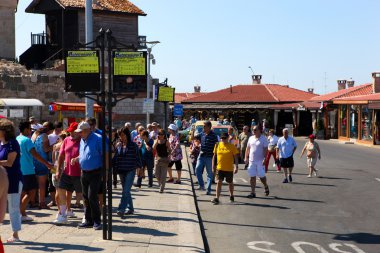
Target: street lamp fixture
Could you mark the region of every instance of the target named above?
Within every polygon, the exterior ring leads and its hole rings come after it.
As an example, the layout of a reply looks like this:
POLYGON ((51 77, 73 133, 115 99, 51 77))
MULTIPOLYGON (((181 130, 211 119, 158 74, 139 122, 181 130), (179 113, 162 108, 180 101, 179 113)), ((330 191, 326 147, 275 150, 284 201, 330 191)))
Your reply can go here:
MULTIPOLYGON (((150 69, 151 59, 154 66, 156 62, 153 55, 151 54, 152 48, 156 45, 160 43, 160 41, 145 41, 146 46, 147 45, 152 45, 149 47, 147 46, 147 63, 148 61, 147 68, 147 99, 150 99, 150 89, 150 69)), ((150 115, 148 111, 146 114, 146 123, 147 125, 150 121, 150 115)))

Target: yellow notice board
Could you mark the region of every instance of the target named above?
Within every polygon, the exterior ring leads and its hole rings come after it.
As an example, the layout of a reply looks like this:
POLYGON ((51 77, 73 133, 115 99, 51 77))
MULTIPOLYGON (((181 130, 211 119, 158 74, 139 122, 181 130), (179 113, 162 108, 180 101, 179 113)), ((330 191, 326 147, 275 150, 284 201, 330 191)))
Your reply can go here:
POLYGON ((114 52, 114 75, 131 75, 142 76, 146 75, 146 60, 145 53, 143 52, 114 52))
POLYGON ((99 73, 99 59, 97 53, 97 51, 68 51, 67 57, 66 60, 66 72, 69 74, 73 74, 94 73, 99 73))
POLYGON ((174 102, 174 92, 175 88, 167 87, 159 87, 158 95, 157 100, 161 102, 174 102))

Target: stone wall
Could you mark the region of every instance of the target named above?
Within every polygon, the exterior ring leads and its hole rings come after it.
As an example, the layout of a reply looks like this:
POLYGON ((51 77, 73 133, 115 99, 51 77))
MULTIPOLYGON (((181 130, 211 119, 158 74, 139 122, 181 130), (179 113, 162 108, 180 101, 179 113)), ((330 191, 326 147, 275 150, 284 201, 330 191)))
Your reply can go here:
MULTIPOLYGON (((24 118, 26 119, 30 116, 35 116, 38 121, 48 120, 53 121, 58 119, 58 112, 49 112, 49 104, 52 102, 80 102, 84 103, 84 99, 80 99, 72 93, 68 93, 64 91, 64 87, 65 81, 63 76, 63 72, 51 71, 37 71, 27 72, 20 74, 11 74, 0 71, 0 98, 35 98, 41 100, 45 106, 41 107, 34 107, 24 108, 24 118)), ((132 123, 141 122, 146 124, 146 114, 142 114, 144 98, 147 94, 140 94, 138 98, 132 99, 126 99, 120 102, 113 109, 113 122, 114 126, 119 127, 128 121, 132 123)), ((161 103, 155 103, 155 113, 150 116, 151 122, 156 121, 163 126, 164 119, 164 105, 161 103)), ((62 117, 72 117, 81 118, 85 117, 84 112, 63 112, 62 117)), ((20 119, 12 119, 17 123, 20 119)))
POLYGON ((1 0, 0 3, 0 58, 15 59, 15 11, 17 7, 17 0, 1 0))

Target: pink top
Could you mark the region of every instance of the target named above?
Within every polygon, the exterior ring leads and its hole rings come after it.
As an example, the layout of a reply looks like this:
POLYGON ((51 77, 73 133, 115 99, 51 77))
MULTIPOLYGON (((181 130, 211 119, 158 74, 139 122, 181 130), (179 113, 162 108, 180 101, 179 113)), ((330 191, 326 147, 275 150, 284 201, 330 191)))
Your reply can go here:
POLYGON ((60 151, 60 155, 65 155, 65 166, 64 173, 69 176, 81 176, 81 172, 80 167, 78 162, 73 165, 70 164, 71 159, 79 156, 80 138, 76 140, 72 139, 72 137, 67 137, 64 141, 61 147, 60 151))

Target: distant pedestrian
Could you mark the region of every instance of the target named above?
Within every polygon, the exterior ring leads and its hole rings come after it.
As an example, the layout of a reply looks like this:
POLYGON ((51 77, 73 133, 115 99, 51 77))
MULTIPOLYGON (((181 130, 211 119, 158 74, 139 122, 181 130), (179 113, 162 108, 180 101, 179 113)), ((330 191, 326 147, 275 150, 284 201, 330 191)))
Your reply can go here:
POLYGON ((81 171, 79 163, 71 163, 71 160, 79 156, 79 152, 81 139, 80 133, 74 132, 77 130, 78 124, 77 122, 72 122, 66 131, 71 134, 69 137, 65 138, 61 145, 59 152, 57 164, 57 169, 55 177, 57 178, 58 182, 58 191, 60 207, 56 220, 54 220, 54 224, 63 224, 67 223, 67 217, 75 217, 75 215, 71 208, 71 200, 73 192, 75 191, 77 196, 82 199, 81 171))
MULTIPOLYGON (((241 161, 245 164, 244 159, 247 146, 248 140, 250 138, 251 134, 249 131, 249 128, 246 124, 243 128, 242 134, 241 132, 238 137, 239 145, 238 145, 240 153, 240 157, 241 161)), ((247 165, 246 164, 244 169, 247 169, 247 165)))
POLYGON ((207 177, 207 195, 211 195, 211 187, 214 176, 212 170, 212 165, 213 153, 215 145, 218 141, 218 137, 211 129, 212 125, 210 121, 205 121, 203 125, 204 131, 198 135, 201 140, 201 149, 200 154, 197 161, 196 169, 197 177, 199 185, 198 190, 205 190, 205 186, 203 177, 203 173, 204 167, 206 167, 207 177))
POLYGON ((133 184, 136 173, 136 169, 142 168, 142 163, 140 153, 137 144, 132 141, 131 138, 130 131, 125 127, 120 130, 120 141, 117 145, 114 158, 113 159, 114 165, 113 165, 119 176, 123 189, 121 198, 120 203, 117 210, 117 214, 122 218, 125 214, 129 215, 134 213, 134 209, 132 197, 131 192, 131 188, 133 184))
POLYGON ((139 130, 138 132, 140 126, 142 126, 142 123, 138 122, 135 124, 135 128, 132 132, 131 130, 131 138, 132 142, 139 134, 139 130))
POLYGON ((23 186, 22 179, 22 175, 20 163, 20 147, 15 137, 15 131, 14 126, 12 122, 6 119, 0 119, 0 166, 4 167, 6 170, 9 183, 8 194, 8 210, 10 218, 11 227, 13 232, 12 236, 6 242, 11 243, 20 241, 18 233, 21 229, 20 199, 21 194, 23 186))
POLYGON ((294 165, 294 161, 293 156, 295 151, 297 147, 297 144, 293 137, 289 136, 289 131, 286 127, 283 130, 283 137, 279 138, 277 145, 276 152, 276 156, 280 161, 280 165, 284 170, 284 177, 283 183, 293 182, 292 173, 294 165))
POLYGON ((176 184, 181 184, 182 161, 183 157, 182 155, 182 151, 178 134, 178 129, 175 124, 170 124, 168 128, 168 132, 170 133, 169 140, 168 140, 170 145, 171 151, 170 156, 169 154, 170 162, 168 166, 169 178, 170 179, 166 182, 173 182, 176 184), (176 169, 177 175, 177 179, 175 182, 172 175, 172 169, 171 169, 174 164, 176 169))
MULTIPOLYGON (((148 174, 148 186, 150 189, 153 185, 153 172, 154 164, 153 149, 153 145, 154 141, 149 136, 149 132, 146 130, 144 130, 141 135, 143 144, 142 155, 142 166, 139 167, 143 168, 143 175, 146 167, 148 174)), ((142 184, 143 176, 139 175, 137 183, 137 185, 141 185, 142 184)))
POLYGON ((170 145, 166 138, 166 132, 162 129, 160 129, 158 133, 158 137, 155 141, 153 145, 153 149, 156 153, 155 174, 160 190, 158 192, 163 193, 165 188, 167 171, 170 160, 169 159, 169 155, 171 151, 170 145))
POLYGON ((153 122, 152 125, 152 130, 149 134, 149 135, 151 139, 156 140, 158 136, 157 137, 158 133, 158 124, 157 122, 153 122))
POLYGON ((190 157, 193 169, 194 175, 196 175, 196 165, 198 157, 200 153, 200 138, 197 136, 195 136, 191 144, 190 145, 189 149, 190 153, 190 157))
POLYGON ((307 155, 306 153, 307 159, 307 165, 309 169, 309 173, 308 178, 312 177, 313 173, 317 178, 318 176, 318 171, 315 167, 315 166, 317 162, 317 157, 320 161, 321 157, 321 153, 320 148, 318 144, 315 140, 315 135, 311 134, 309 137, 309 141, 307 142, 302 150, 300 157, 302 157, 305 151, 307 151, 307 155))
POLYGON ((219 204, 219 200, 221 192, 222 185, 224 180, 229 184, 230 200, 232 202, 234 202, 234 192, 233 175, 238 172, 238 157, 239 151, 237 150, 236 146, 228 142, 228 133, 221 133, 221 142, 217 143, 214 148, 213 167, 213 172, 216 176, 217 179, 216 196, 211 202, 216 205, 219 204), (233 168, 235 163, 235 169, 233 168))
POLYGON ((274 160, 275 160, 275 164, 277 167, 277 172, 280 172, 281 170, 280 164, 276 157, 276 151, 277 143, 279 138, 274 134, 274 129, 270 129, 268 133, 268 150, 266 158, 265 169, 266 172, 268 172, 268 168, 271 156, 273 156, 274 160))
MULTIPOLYGON (((83 222, 78 226, 81 228, 93 227, 96 231, 102 228, 101 224, 98 194, 102 185, 102 170, 108 168, 108 164, 103 168, 102 138, 102 137, 91 131, 90 126, 87 122, 81 122, 75 131, 81 134, 79 157, 71 159, 71 164, 79 163, 82 170, 81 180, 83 195, 85 202, 85 222, 83 222)), ((108 150, 106 156, 106 164, 108 160, 108 150)))
POLYGON ((269 194, 269 188, 267 183, 267 179, 265 175, 265 168, 264 166, 266 158, 268 143, 266 137, 262 135, 261 130, 258 126, 253 126, 253 135, 249 138, 245 155, 245 161, 248 166, 248 174, 250 177, 251 193, 246 197, 251 198, 255 198, 256 196, 255 190, 256 186, 256 177, 259 177, 264 186, 265 191, 265 195, 268 196, 269 194))

